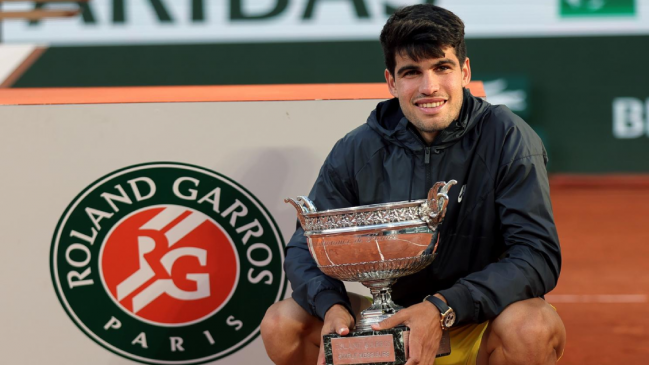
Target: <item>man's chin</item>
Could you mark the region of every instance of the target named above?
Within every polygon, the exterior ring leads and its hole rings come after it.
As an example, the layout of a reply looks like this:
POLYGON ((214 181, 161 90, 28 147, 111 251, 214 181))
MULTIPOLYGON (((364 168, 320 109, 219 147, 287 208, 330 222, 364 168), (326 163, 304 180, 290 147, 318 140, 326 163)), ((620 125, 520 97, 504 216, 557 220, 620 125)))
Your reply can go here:
POLYGON ((448 122, 446 121, 442 121, 444 122, 436 122, 430 123, 432 122, 414 124, 420 132, 432 133, 441 131, 445 129, 450 125, 452 121, 448 122))

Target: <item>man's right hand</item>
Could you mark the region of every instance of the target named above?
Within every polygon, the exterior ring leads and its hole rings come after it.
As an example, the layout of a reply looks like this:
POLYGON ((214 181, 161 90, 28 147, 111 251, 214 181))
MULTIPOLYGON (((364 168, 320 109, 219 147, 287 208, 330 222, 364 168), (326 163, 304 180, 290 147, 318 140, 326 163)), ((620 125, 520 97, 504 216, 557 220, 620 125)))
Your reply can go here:
POLYGON ((345 307, 339 304, 335 304, 326 312, 321 333, 321 342, 317 365, 325 365, 324 344, 322 341, 322 336, 335 333, 342 336, 347 335, 354 326, 354 318, 345 307))

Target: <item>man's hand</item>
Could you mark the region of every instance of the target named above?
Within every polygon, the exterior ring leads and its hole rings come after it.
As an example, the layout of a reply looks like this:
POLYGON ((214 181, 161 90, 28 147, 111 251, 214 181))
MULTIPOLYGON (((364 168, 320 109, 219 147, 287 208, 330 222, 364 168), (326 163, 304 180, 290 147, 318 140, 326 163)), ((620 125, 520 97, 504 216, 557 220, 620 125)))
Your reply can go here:
POLYGON ((442 335, 440 320, 440 314, 438 310, 432 303, 426 301, 399 311, 393 316, 377 324, 372 325, 373 330, 382 330, 392 328, 402 324, 410 327, 409 344, 409 357, 406 365, 414 365, 418 364, 427 365, 434 363, 442 335))
MULTIPOLYGON (((321 340, 323 335, 335 333, 342 336, 347 335, 354 326, 354 318, 345 307, 339 304, 335 304, 325 314, 324 322, 321 333, 321 340)), ((321 341, 319 355, 317 365, 325 365, 324 347, 324 343, 321 341)))

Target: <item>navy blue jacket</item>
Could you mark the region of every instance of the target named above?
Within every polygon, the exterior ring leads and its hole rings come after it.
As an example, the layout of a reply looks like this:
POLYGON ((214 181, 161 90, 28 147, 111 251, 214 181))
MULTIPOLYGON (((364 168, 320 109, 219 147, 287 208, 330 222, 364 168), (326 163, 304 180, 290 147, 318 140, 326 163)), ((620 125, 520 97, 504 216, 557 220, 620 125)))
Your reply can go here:
MULTIPOLYGON (((354 206, 425 198, 430 187, 437 181, 457 180, 458 184, 451 189, 446 217, 440 228, 438 255, 431 265, 416 274, 399 279, 393 287, 393 299, 398 305, 408 306, 420 302, 427 294, 441 293, 457 314, 459 323, 477 323, 494 318, 510 303, 534 297, 541 297, 556 286, 561 266, 560 248, 552 212, 546 166, 547 154, 539 137, 525 122, 504 106, 494 106, 464 90, 463 104, 458 119, 438 135, 430 146, 425 144, 414 127, 402 114, 397 98, 380 103, 368 118, 367 123, 355 129, 338 141, 326 159, 309 196, 319 211, 354 206)), ((300 225, 287 246, 285 270, 293 289, 292 298, 308 312, 322 319, 332 305, 341 304, 351 308, 342 282, 323 275, 310 256, 300 225)))

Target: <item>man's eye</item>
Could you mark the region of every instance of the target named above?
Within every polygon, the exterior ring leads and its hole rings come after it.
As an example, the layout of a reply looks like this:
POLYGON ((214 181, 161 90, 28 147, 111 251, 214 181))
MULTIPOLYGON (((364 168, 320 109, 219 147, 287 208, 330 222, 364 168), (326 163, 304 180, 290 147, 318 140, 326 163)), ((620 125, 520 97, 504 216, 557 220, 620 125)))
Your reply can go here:
POLYGON ((404 77, 409 76, 415 75, 416 73, 416 71, 412 70, 408 71, 407 71, 403 73, 403 75, 404 77))
POLYGON ((437 70, 442 72, 450 70, 451 68, 447 66, 439 66, 437 69, 437 70))

